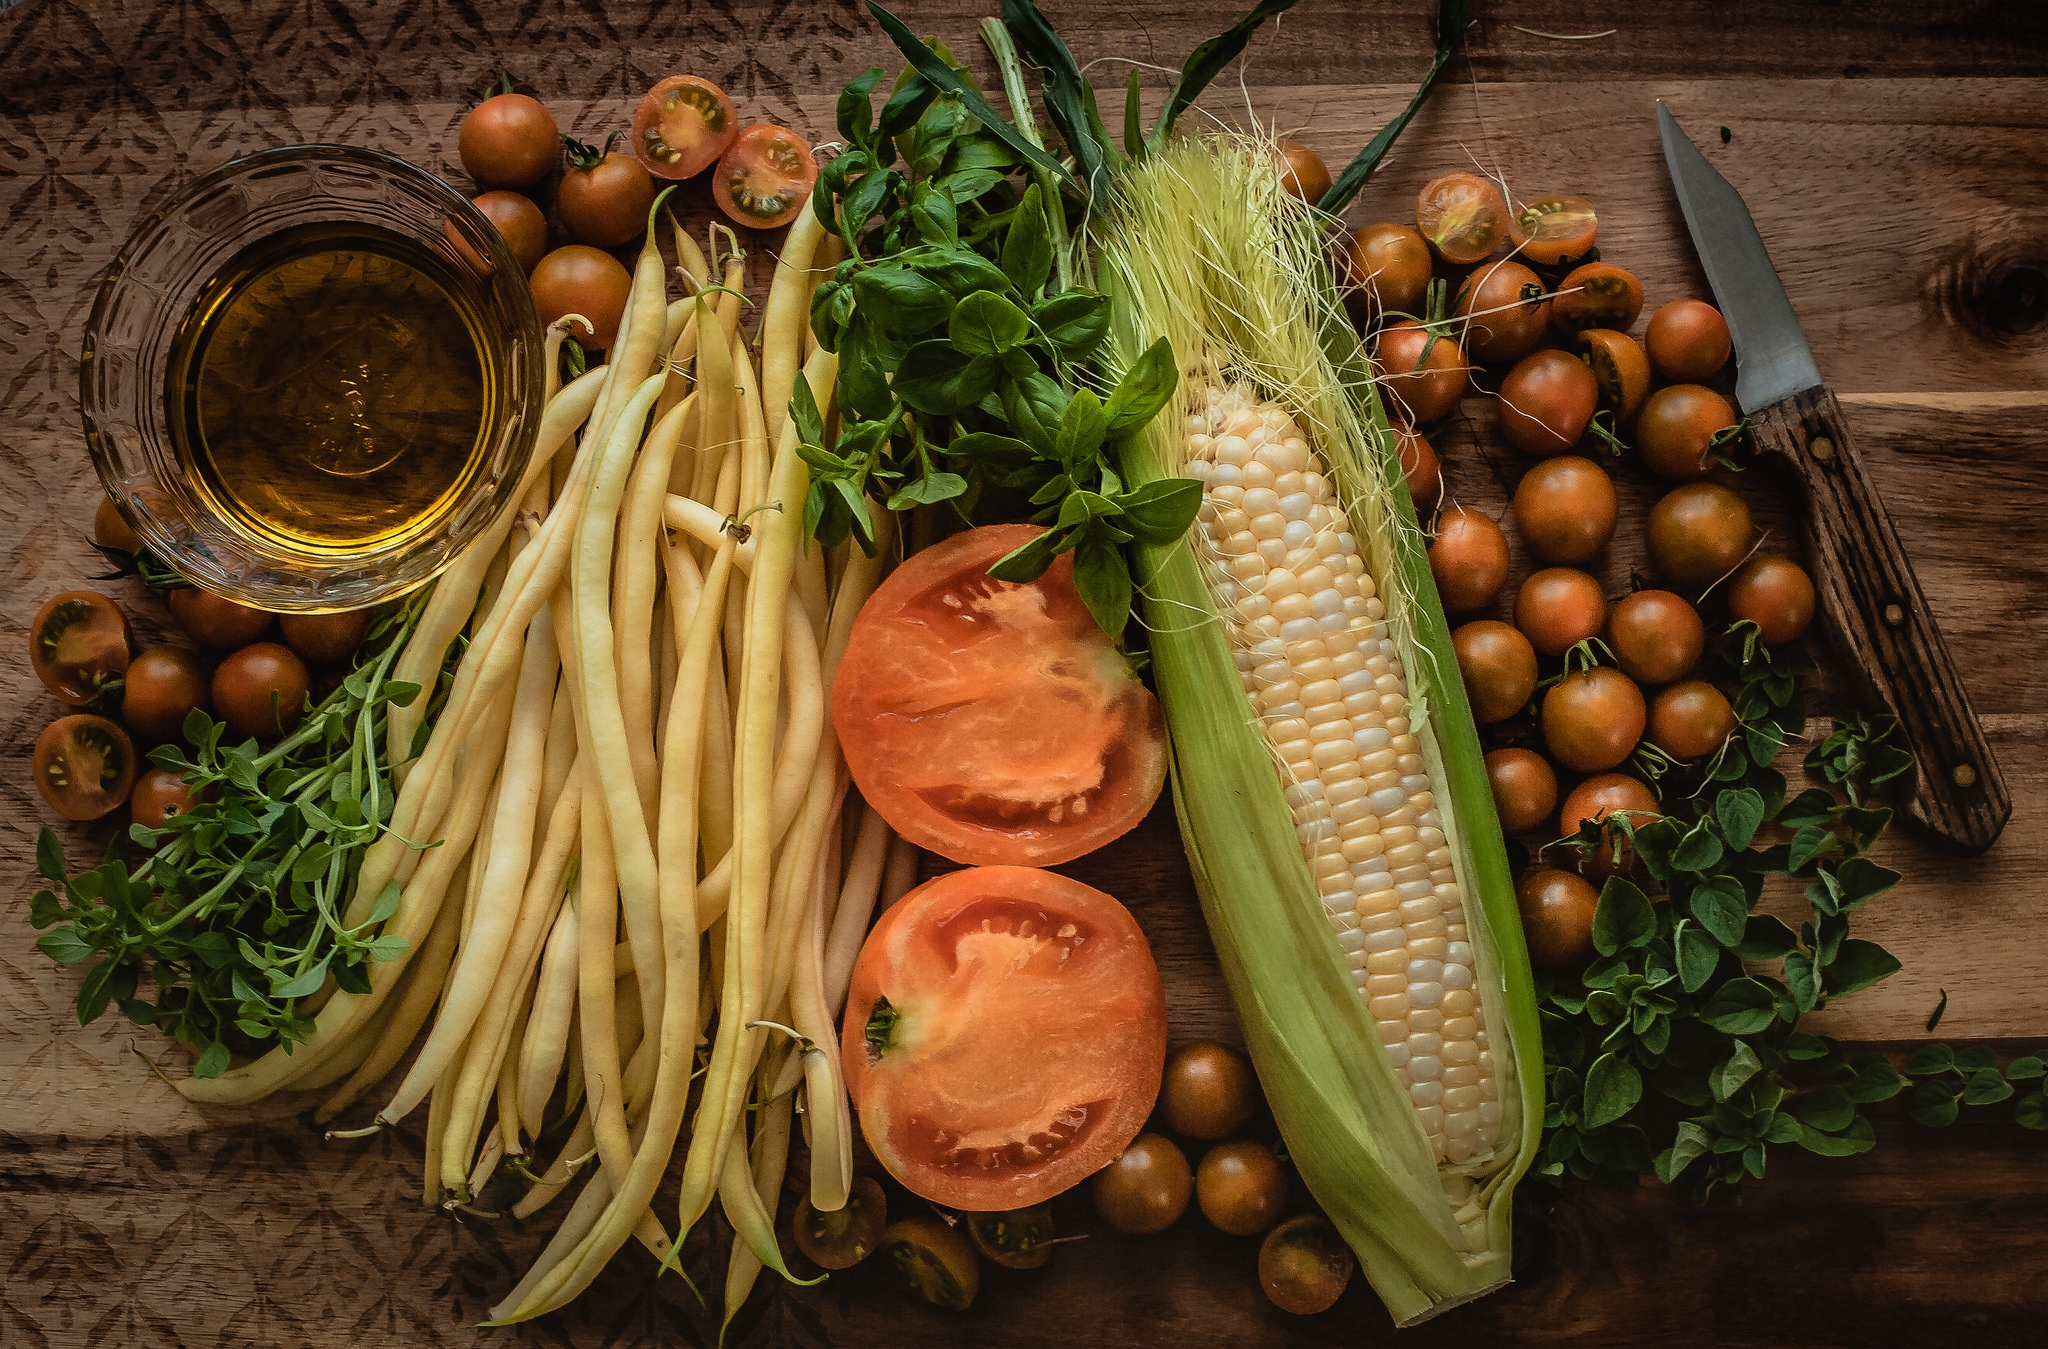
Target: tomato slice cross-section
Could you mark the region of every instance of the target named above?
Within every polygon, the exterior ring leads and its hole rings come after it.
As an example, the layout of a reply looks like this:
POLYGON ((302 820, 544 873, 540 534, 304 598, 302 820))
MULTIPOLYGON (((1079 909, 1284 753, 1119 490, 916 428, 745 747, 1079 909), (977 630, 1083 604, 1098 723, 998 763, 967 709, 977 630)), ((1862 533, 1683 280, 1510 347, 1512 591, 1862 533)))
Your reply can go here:
POLYGON ((1111 896, 1062 875, 1030 868, 997 866, 948 873, 917 888, 885 913, 869 936, 854 969, 841 1040, 847 1083, 869 1145, 893 1176, 927 1200, 974 1211, 1003 1211, 1037 1204, 1081 1181, 1118 1155, 1143 1126, 1155 1101, 1165 1060, 1166 1020, 1163 989, 1148 943, 1131 914, 1111 896))

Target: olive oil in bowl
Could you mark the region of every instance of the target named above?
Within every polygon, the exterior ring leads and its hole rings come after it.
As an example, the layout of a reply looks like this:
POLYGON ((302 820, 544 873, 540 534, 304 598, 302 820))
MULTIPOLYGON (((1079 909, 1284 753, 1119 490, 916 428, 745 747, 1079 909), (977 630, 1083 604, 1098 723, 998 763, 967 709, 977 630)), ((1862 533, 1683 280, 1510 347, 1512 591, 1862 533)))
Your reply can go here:
POLYGON ((373 553, 435 530, 458 503, 484 459, 499 385, 474 293, 476 282, 415 241, 364 222, 302 224, 262 238, 235 255, 208 280, 170 342, 166 408, 175 454, 191 485, 230 526, 272 547, 335 558, 373 553))

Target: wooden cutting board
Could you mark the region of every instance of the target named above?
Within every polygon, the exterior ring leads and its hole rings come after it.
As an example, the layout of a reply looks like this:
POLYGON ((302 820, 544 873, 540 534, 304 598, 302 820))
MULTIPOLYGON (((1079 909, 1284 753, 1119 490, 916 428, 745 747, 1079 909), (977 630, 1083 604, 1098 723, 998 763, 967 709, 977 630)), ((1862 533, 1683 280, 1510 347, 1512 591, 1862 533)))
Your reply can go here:
MULTIPOLYGON (((893 54, 850 0, 483 4, 28 0, 0 19, 0 619, 17 656, 0 662, 0 894, 12 898, 0 930, 0 1345, 713 1344, 717 1319, 632 1251, 569 1311, 517 1330, 470 1329, 540 1249, 549 1227, 448 1220, 417 1205, 418 1134, 328 1145, 298 1119, 303 1100, 232 1112, 186 1107, 128 1051, 161 1052, 154 1033, 72 1020, 73 977, 36 954, 26 919, 34 833, 48 815, 29 783, 28 750, 57 708, 26 670, 25 625, 43 599, 102 570, 82 539, 97 494, 78 429, 75 353, 99 275, 138 216, 196 173, 240 152, 311 139, 377 146, 449 175, 466 92, 508 67, 581 139, 602 140, 655 78, 684 69, 718 79, 750 117, 784 121, 827 140, 837 86, 893 54)), ((1477 162, 1525 192, 1578 191, 1600 206, 1603 252, 1643 277, 1651 302, 1707 293, 1667 186, 1649 109, 1659 95, 1696 135, 1749 201, 1819 361, 1844 404, 2013 787, 2014 821, 1989 856, 1955 862, 1900 832, 1881 853, 1908 881, 1858 915, 1857 929, 1900 955, 1903 973, 1817 1019, 1829 1033, 1892 1047, 1915 1039, 1945 989, 1943 1036, 2033 1047, 2048 1039, 2048 922, 2038 902, 2047 845, 2048 569, 2037 541, 2048 494, 2048 17, 1991 3, 1798 8, 1741 0, 1702 7, 1486 4, 1470 52, 1350 214, 1401 220, 1428 177, 1477 162)), ((1844 1161, 1785 1154, 1742 1204, 1696 1211, 1657 1188, 1573 1191, 1519 1220, 1516 1286, 1401 1337, 1400 1343, 2007 1343, 2044 1323, 2048 1143, 1994 1108, 1937 1133, 1882 1107, 1876 1152, 1844 1161)), ((991 1272, 974 1311, 957 1317, 903 1301, 866 1270, 802 1291, 762 1285, 732 1331, 755 1345, 1355 1344, 1392 1333, 1362 1279, 1324 1316, 1287 1318, 1256 1290, 1252 1242, 1221 1237, 1192 1216, 1159 1238, 1118 1238, 1070 1198, 1056 1209, 1063 1230, 1090 1233, 1038 1273, 991 1272)), ((1433 4, 1312 0, 1255 43, 1247 72, 1206 101, 1219 117, 1268 121, 1342 163, 1404 102, 1433 45, 1433 4)), ((1237 1036, 1166 808, 1124 843, 1069 870, 1125 899, 1151 935, 1167 984, 1175 1039, 1237 1036)), ((1046 7, 1106 88, 1122 83, 1125 59, 1169 65, 1223 19, 1181 3, 1046 7)), ((1467 427, 1439 443, 1456 498, 1498 514, 1520 469, 1475 398, 1467 427)), ((1640 528, 1655 488, 1622 468, 1623 521, 1606 572, 1617 589, 1641 560, 1640 528)), ((914 27, 980 58, 972 26, 992 3, 903 5, 914 27)), ((1775 542, 1796 549, 1790 493, 1759 471, 1741 484, 1775 542)), ((166 617, 126 581, 113 587, 152 638, 166 617)), ((1823 669, 1810 698, 1818 712, 1842 709, 1839 672, 1823 669)), ((689 1266, 719 1285, 704 1235, 689 1266)), ((67 836, 75 855, 105 835, 80 827, 67 836)), ((700 220, 709 208, 699 183, 684 194, 700 220)))

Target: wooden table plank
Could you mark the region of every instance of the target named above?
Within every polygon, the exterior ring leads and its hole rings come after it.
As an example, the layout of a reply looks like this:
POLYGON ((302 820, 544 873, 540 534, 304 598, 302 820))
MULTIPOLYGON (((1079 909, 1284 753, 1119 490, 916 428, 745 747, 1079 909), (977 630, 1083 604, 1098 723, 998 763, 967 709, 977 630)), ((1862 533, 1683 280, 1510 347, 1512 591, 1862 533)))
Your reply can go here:
MULTIPOLYGON (((1974 862, 1940 858, 1901 832, 1882 855, 1909 879, 1857 921, 1907 962, 1903 974, 1821 1017, 1831 1034, 1910 1041, 1945 987, 1948 1036, 2048 1036, 2037 881, 2048 858, 2048 667, 2041 660, 2048 567, 2030 541, 2048 503, 2048 329, 2000 288, 2048 268, 2048 9, 1994 3, 1642 7, 1512 0, 1484 6, 1470 54, 1351 214, 1402 219, 1420 183, 1475 156, 1523 191, 1580 190, 1601 206, 1603 249, 1644 276, 1652 301, 1704 290, 1661 169, 1648 105, 1661 95, 1751 202, 1823 369, 1838 388, 1990 731, 2019 804, 2000 847, 1974 862), (1524 32, 1585 33, 1615 27, 1611 38, 1567 44, 1524 32)), ((0 640, 19 644, 40 599, 100 569, 76 538, 96 491, 76 431, 76 351, 96 278, 138 216, 191 176, 238 152, 322 137, 378 146, 451 174, 464 93, 504 65, 545 95, 566 129, 602 136, 655 76, 691 67, 724 81, 748 115, 785 119, 824 139, 837 83, 891 54, 854 3, 534 4, 516 11, 431 0, 395 7, 26 0, 0 27, 0 559, 0 640)), ((533 1258, 550 1225, 455 1224, 416 1205, 417 1133, 326 1145, 297 1120, 300 1098, 243 1111, 200 1111, 160 1087, 128 1051, 161 1043, 126 1026, 71 1024, 72 976, 39 957, 20 922, 0 938, 0 1344, 712 1344, 716 1323, 632 1251, 572 1310, 535 1326, 485 1334, 468 1328, 533 1258)), ((1661 1190, 1573 1191, 1552 1218, 1522 1217, 1517 1287, 1401 1337, 1402 1342, 1847 1344, 2016 1341, 2048 1312, 2033 1272, 2048 1254, 2039 1138, 1987 1117, 1938 1134, 1888 1109, 1876 1153, 1842 1161, 1787 1155, 1742 1206, 1694 1211, 1661 1190)), ((995 1273, 965 1319, 904 1303, 866 1269, 811 1291, 760 1294, 736 1327, 738 1342, 767 1345, 1132 1344, 1354 1343, 1388 1328, 1361 1280, 1330 1315, 1298 1321, 1269 1308, 1251 1281, 1251 1248, 1189 1219, 1161 1239, 1113 1237, 1072 1196, 1059 1203, 1062 1229, 1093 1232, 1044 1275, 995 1273)), ((1426 4, 1310 2, 1254 46, 1248 110, 1343 159, 1405 100, 1434 43, 1426 4)), ((1068 869, 1126 899, 1150 934, 1166 978, 1174 1038, 1237 1035, 1164 806, 1126 843, 1068 869)), ((18 661, 0 662, 0 889, 23 896, 41 803, 27 783, 27 746, 57 710, 18 661)), ((1047 5, 1084 58, 1175 61, 1210 20, 1164 0, 1108 8, 1047 5)), ((1498 513, 1519 470, 1472 399, 1467 428, 1442 444, 1458 499, 1498 513)), ((991 5, 948 0, 900 8, 982 64, 972 26, 991 5)), ((1623 468, 1624 519, 1606 579, 1624 585, 1653 485, 1623 468)), ((1743 485, 1777 539, 1796 536, 1796 514, 1762 472, 1743 485)), ((162 626, 160 609, 130 604, 145 638, 162 626)), ((1839 671, 1822 670, 1814 702, 1839 699, 1839 671)), ((1248 97, 1231 84, 1207 105, 1242 112, 1248 97)), ((709 202, 695 183, 683 204, 701 222, 709 202)))

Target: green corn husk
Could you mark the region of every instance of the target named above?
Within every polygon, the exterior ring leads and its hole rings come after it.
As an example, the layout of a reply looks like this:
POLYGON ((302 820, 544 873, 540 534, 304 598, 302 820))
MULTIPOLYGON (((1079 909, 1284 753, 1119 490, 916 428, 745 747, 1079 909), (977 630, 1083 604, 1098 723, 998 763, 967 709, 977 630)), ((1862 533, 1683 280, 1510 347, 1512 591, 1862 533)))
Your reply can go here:
POLYGON ((1328 221, 1284 193, 1262 143, 1230 136, 1183 141, 1132 167, 1096 229, 1124 361, 1165 335, 1182 363, 1182 393, 1124 453, 1124 476, 1134 484, 1181 474, 1188 395, 1211 381, 1244 380, 1289 410, 1327 464, 1381 598, 1410 683, 1411 725, 1423 748, 1464 899, 1503 1112, 1488 1156, 1440 1167, 1369 1018, 1320 903, 1275 769, 1194 548, 1187 542, 1139 550, 1137 576, 1169 738, 1175 802, 1196 885, 1262 1083, 1292 1158, 1399 1324, 1413 1324, 1509 1280, 1512 1189, 1536 1156, 1543 1113, 1540 1024, 1511 876, 1474 725, 1412 507, 1366 360, 1340 306, 1323 251, 1328 221))

